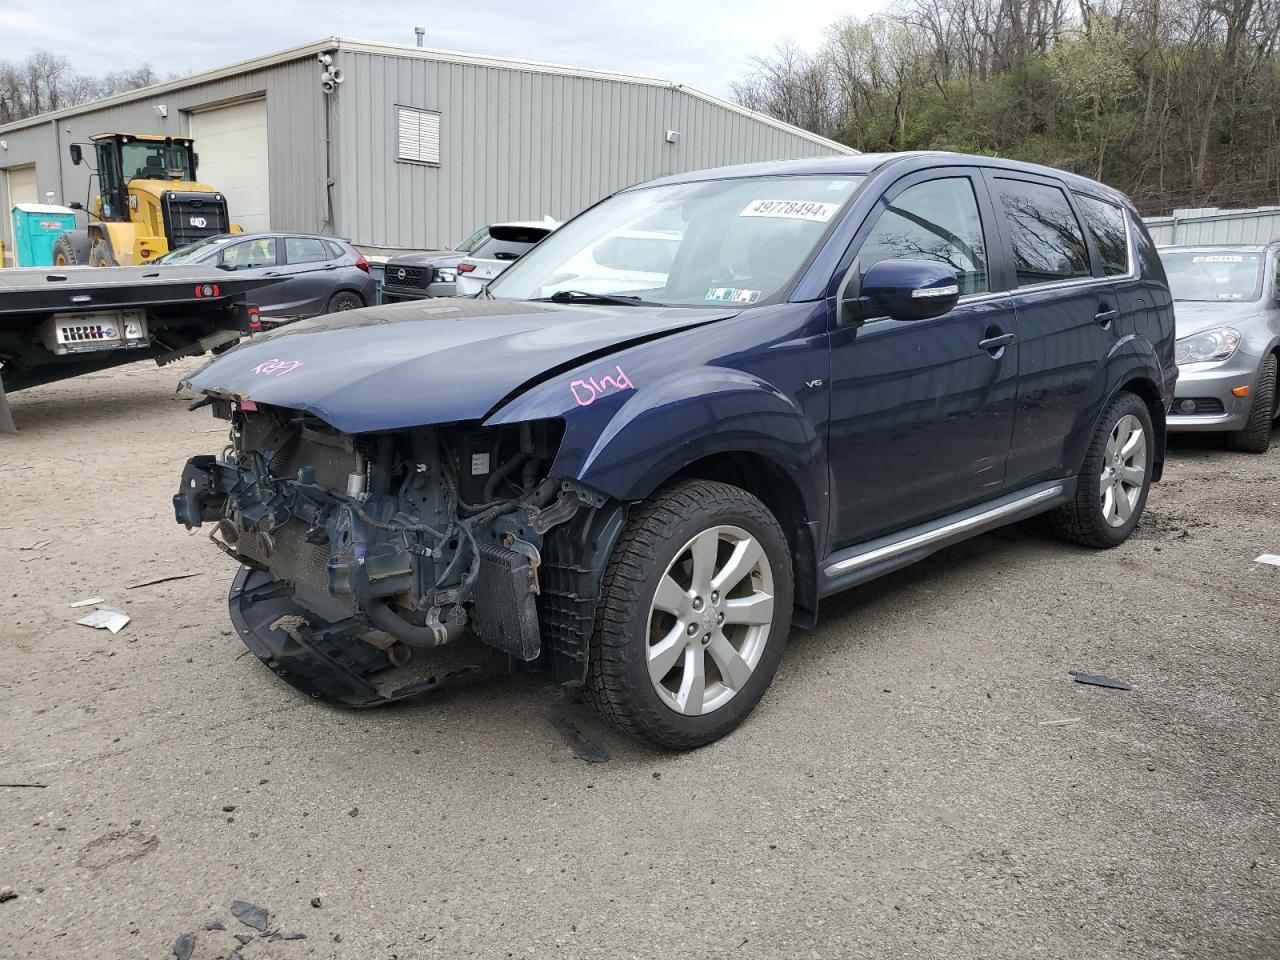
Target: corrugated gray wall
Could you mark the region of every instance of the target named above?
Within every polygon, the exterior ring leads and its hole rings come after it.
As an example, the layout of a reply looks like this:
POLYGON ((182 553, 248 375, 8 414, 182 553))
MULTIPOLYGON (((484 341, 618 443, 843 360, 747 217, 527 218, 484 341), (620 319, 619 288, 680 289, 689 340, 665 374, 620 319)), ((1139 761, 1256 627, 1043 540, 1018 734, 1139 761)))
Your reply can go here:
MULTIPOLYGON (((320 231, 325 215, 324 180, 324 99, 319 86, 319 68, 313 57, 281 64, 68 117, 0 134, 9 149, 0 149, 0 168, 35 162, 42 202, 46 191, 52 191, 58 203, 87 200, 90 171, 86 165, 72 166, 66 148, 72 141, 87 142, 91 135, 106 132, 128 132, 177 136, 189 134, 189 110, 266 95, 268 115, 268 153, 272 227, 278 230, 320 231), (169 114, 162 119, 153 107, 164 103, 169 114)), ((0 207, 8 220, 9 200, 4 194, 6 177, 0 176, 0 207)), ((227 196, 232 220, 236 217, 235 196, 227 196)))
POLYGON ((1218 208, 1177 209, 1172 216, 1143 218, 1157 245, 1244 244, 1265 243, 1280 239, 1280 207, 1262 207, 1249 209, 1225 210, 1218 208))
POLYGON ((360 243, 379 247, 446 248, 488 223, 501 220, 564 219, 622 187, 671 173, 733 163, 827 155, 836 149, 666 86, 343 50, 337 59, 347 78, 336 96, 336 198, 340 231, 360 243), (397 104, 441 112, 441 162, 438 167, 396 161, 395 108, 397 104), (668 128, 682 133, 677 145, 664 140, 668 128))
MULTIPOLYGON (((107 131, 188 135, 190 110, 262 96, 267 100, 271 225, 274 229, 334 233, 368 246, 394 248, 448 247, 491 221, 568 217, 620 188, 667 174, 725 164, 823 155, 840 152, 832 146, 662 84, 579 76, 528 68, 460 63, 423 54, 340 49, 335 58, 347 78, 333 98, 322 95, 314 52, 294 60, 210 80, 0 134, 9 149, 0 149, 0 169, 36 162, 41 199, 50 190, 58 202, 87 199, 89 168, 70 165, 67 144, 107 131), (439 167, 396 161, 395 110, 397 104, 440 111, 442 151, 439 167), (334 223, 326 225, 325 111, 332 117, 334 223), (665 141, 669 128, 681 132, 678 144, 665 141), (168 107, 167 119, 154 112, 157 103, 168 107)), ((8 211, 4 177, 0 175, 0 210, 8 211)), ((236 218, 235 195, 228 194, 231 217, 236 218)))

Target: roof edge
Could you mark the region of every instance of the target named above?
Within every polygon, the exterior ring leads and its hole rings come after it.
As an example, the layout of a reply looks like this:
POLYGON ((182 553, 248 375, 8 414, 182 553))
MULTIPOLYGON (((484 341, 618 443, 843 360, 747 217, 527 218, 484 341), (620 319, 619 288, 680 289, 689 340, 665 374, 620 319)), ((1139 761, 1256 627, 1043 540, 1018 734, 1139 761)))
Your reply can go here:
POLYGON ((844 154, 856 154, 860 151, 774 117, 750 109, 684 84, 652 76, 576 67, 549 62, 470 53, 386 42, 338 38, 339 50, 371 54, 406 56, 452 63, 630 83, 669 89, 685 93, 695 98, 792 134, 844 154))
POLYGON ((307 58, 339 47, 339 40, 336 36, 227 65, 222 67, 131 90, 31 117, 0 126, 0 134, 12 132, 49 123, 56 120, 123 104, 191 86, 202 84, 296 60, 307 58))

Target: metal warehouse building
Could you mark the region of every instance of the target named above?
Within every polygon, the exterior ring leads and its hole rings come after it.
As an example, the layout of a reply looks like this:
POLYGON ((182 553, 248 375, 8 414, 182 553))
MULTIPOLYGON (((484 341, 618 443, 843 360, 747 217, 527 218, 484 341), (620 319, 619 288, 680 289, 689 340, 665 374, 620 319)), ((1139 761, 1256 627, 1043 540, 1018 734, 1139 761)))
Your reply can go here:
POLYGON ((847 147, 679 84, 649 78, 389 44, 331 39, 0 127, 0 202, 7 251, 13 246, 8 211, 15 203, 84 200, 90 195, 89 168, 70 164, 67 146, 106 131, 195 137, 200 162, 197 178, 227 195, 231 218, 246 230, 270 229, 335 234, 376 249, 449 247, 486 223, 503 220, 564 219, 618 188, 665 174, 725 164, 852 152, 847 147), (330 94, 322 88, 322 72, 338 68, 344 79, 330 94))

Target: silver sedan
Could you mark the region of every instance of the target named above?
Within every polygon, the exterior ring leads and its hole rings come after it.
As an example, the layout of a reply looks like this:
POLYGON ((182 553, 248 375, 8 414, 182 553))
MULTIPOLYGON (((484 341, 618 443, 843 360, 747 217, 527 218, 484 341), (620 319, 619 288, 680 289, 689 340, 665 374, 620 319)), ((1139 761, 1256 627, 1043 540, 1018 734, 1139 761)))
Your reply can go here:
POLYGON ((1179 377, 1167 424, 1170 431, 1210 431, 1226 433, 1229 448, 1247 452, 1267 451, 1277 415, 1277 367, 1280 352, 1280 242, 1264 245, 1168 247, 1160 251, 1174 299, 1179 377))

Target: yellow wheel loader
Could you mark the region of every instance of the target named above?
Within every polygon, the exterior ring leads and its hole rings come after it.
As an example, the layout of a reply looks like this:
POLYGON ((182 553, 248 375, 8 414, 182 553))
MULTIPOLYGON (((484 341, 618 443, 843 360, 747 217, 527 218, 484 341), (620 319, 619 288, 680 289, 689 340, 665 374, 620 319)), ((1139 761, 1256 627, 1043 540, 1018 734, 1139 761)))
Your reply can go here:
MULTIPOLYGON (((198 159, 192 139, 107 132, 91 138, 97 166, 91 168, 99 183, 99 194, 88 207, 73 201, 70 207, 87 212, 88 227, 66 232, 55 241, 54 265, 124 266, 140 264, 176 248, 210 236, 239 231, 239 227, 230 223, 225 196, 212 187, 195 181, 198 159)), ((85 163, 83 144, 75 143, 69 147, 72 164, 85 163)))

